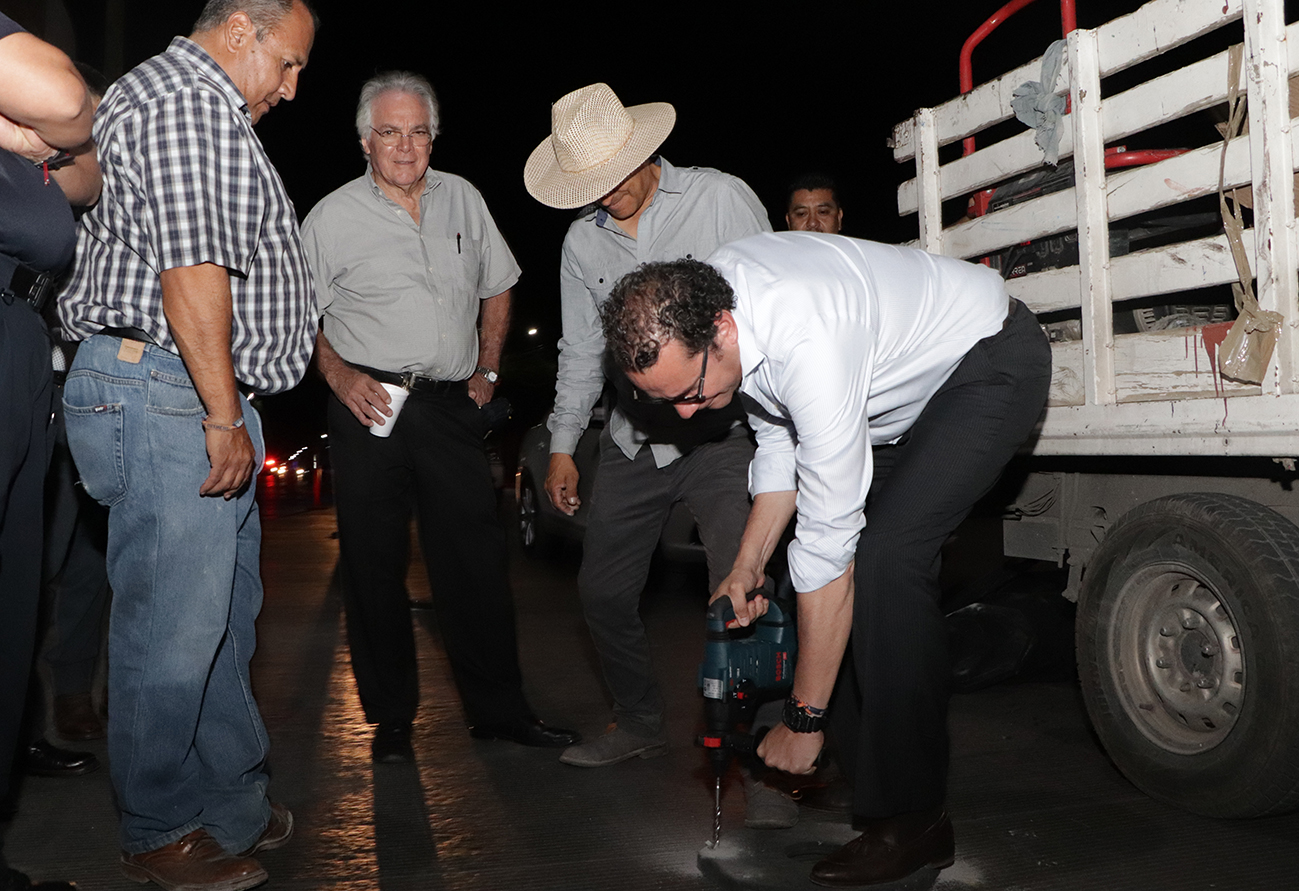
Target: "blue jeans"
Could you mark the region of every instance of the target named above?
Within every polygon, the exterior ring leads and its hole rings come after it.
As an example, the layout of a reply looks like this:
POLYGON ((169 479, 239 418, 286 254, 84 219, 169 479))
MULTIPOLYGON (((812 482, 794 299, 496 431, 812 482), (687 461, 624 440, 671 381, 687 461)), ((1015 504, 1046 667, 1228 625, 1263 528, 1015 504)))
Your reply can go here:
MULTIPOLYGON (((114 593, 109 632, 108 752, 121 818, 120 845, 128 853, 151 851, 203 827, 230 853, 253 845, 269 821, 265 764, 269 742, 251 690, 248 666, 255 647, 255 623, 263 598, 259 572, 260 524, 252 485, 238 498, 200 497, 198 490, 210 471, 201 419, 206 413, 179 356, 149 345, 135 362, 119 338, 97 335, 81 345, 65 385, 64 406, 68 442, 88 493, 109 508, 107 570, 114 593)), ((242 410, 260 462, 263 456, 261 423, 257 413, 245 402, 242 410)))

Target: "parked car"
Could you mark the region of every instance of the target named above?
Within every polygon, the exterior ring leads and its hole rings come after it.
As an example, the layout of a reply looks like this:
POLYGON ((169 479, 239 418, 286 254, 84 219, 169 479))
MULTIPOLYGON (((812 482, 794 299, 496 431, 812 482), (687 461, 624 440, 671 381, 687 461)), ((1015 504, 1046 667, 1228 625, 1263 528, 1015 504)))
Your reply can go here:
MULTIPOLYGON (((580 474, 578 492, 583 506, 571 517, 555 508, 543 488, 550 460, 550 434, 544 423, 531 428, 524 435, 520 446, 515 485, 519 537, 525 552, 535 556, 547 555, 562 541, 581 542, 590 512, 591 496, 599 465, 599 438, 605 424, 605 409, 597 406, 589 425, 579 441, 574 458, 580 474)), ((705 562, 705 553, 692 515, 685 503, 679 502, 672 508, 660 539, 659 550, 665 559, 682 562, 705 562)))

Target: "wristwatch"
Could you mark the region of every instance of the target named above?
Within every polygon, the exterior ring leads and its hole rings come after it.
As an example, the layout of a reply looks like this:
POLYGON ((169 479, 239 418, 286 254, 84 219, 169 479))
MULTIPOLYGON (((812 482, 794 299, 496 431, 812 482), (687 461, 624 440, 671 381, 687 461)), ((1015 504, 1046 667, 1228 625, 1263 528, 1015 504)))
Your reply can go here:
POLYGON ((35 168, 43 168, 46 170, 55 170, 69 165, 74 162, 75 156, 66 151, 60 150, 46 159, 31 162, 35 168))
POLYGON ((496 384, 499 379, 499 374, 495 371, 483 366, 478 366, 476 369, 476 373, 481 374, 489 383, 496 384))
POLYGON ((823 730, 827 720, 825 709, 817 709, 803 702, 792 694, 785 701, 782 718, 783 722, 787 728, 796 733, 811 733, 823 730))

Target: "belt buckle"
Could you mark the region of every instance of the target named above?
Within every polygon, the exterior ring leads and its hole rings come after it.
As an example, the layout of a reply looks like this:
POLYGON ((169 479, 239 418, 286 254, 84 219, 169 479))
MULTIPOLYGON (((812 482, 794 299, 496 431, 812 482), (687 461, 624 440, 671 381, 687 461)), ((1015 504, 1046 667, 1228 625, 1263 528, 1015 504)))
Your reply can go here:
POLYGON ((415 372, 411 371, 397 373, 401 379, 401 387, 408 392, 413 390, 418 376, 415 372))
POLYGON ((38 313, 43 313, 53 297, 55 292, 54 285, 55 277, 47 272, 39 272, 34 277, 28 288, 27 300, 38 313))

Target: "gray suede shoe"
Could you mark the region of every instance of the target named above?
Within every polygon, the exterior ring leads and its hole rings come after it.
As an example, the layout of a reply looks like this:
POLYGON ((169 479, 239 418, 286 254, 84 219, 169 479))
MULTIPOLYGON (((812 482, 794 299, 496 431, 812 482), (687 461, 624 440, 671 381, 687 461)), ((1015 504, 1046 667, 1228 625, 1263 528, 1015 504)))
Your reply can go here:
POLYGON ((595 740, 567 747, 559 758, 560 762, 579 767, 600 767, 612 765, 636 757, 646 759, 666 754, 668 746, 665 733, 652 737, 638 736, 611 724, 611 728, 595 740))
POLYGON ((780 791, 760 781, 746 777, 744 784, 746 800, 745 828, 761 830, 787 829, 797 824, 799 819, 799 804, 780 791))

